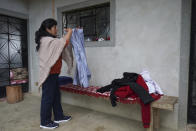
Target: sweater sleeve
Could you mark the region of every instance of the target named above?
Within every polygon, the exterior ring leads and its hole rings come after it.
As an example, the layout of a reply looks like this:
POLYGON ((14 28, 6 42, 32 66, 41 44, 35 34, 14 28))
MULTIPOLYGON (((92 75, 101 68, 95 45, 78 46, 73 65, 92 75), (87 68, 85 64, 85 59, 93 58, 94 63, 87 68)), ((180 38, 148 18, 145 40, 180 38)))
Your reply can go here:
POLYGON ((44 37, 41 39, 41 43, 40 48, 38 53, 39 55, 39 68, 40 66, 39 75, 39 85, 40 85, 44 82, 48 75, 50 71, 50 68, 55 64, 62 52, 66 43, 66 39, 63 37, 59 39, 60 38, 44 37))
POLYGON ((67 43, 66 48, 64 48, 62 54, 62 58, 65 62, 66 63, 68 68, 67 73, 70 74, 71 74, 71 71, 73 67, 73 61, 74 57, 73 59, 72 45, 73 44, 69 43, 69 41, 65 42, 67 43))
POLYGON ((54 38, 50 40, 47 44, 44 44, 46 45, 42 47, 45 47, 42 53, 46 53, 48 54, 47 57, 44 58, 47 60, 46 63, 48 66, 53 66, 54 64, 58 59, 62 52, 66 44, 66 39, 62 37, 63 38, 57 39, 59 38, 54 38))

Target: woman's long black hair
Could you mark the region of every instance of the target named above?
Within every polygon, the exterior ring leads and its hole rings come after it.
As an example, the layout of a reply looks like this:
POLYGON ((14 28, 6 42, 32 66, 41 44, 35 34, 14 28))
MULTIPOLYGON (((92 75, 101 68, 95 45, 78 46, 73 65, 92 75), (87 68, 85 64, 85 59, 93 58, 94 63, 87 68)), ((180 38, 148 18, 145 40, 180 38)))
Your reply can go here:
POLYGON ((53 38, 57 37, 53 35, 46 31, 46 29, 51 29, 52 27, 57 25, 57 21, 51 18, 47 18, 49 19, 44 20, 41 24, 40 28, 35 32, 35 41, 37 45, 36 48, 37 52, 38 51, 40 47, 40 39, 45 36, 55 37, 53 38))

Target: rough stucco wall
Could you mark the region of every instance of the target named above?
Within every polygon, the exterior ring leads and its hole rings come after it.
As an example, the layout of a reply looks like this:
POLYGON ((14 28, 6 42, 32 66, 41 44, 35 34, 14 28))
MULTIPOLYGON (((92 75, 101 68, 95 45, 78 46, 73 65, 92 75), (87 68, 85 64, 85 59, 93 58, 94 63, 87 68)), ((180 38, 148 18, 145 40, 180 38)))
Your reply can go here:
MULTIPOLYGON (((115 47, 92 47, 86 48, 88 60, 88 63, 92 73, 91 85, 97 85, 101 86, 110 83, 111 80, 122 76, 122 73, 126 71, 131 72, 140 72, 144 69, 150 70, 152 78, 156 80, 167 95, 171 95, 178 96, 179 71, 180 47, 180 30, 181 2, 178 0, 148 0, 150 1, 142 0, 116 0, 116 23, 115 27, 116 29, 115 36, 116 38, 115 47)), ((41 21, 48 17, 52 17, 51 1, 45 0, 34 0, 29 2, 30 36, 30 53, 32 57, 31 59, 32 65, 32 77, 31 87, 33 92, 37 92, 37 88, 34 83, 38 81, 38 63, 37 55, 35 51, 34 35, 35 31, 39 28, 41 21)), ((163 117, 161 121, 163 125, 172 128, 177 128, 177 118, 178 106, 176 106, 175 113, 166 112, 162 112, 163 117), (166 121, 171 120, 172 122, 166 121)), ((55 0, 55 4, 56 8, 59 7, 84 1, 85 0, 55 0)), ((131 116, 133 119, 140 120, 139 115, 131 116)), ((62 69, 62 74, 65 74, 66 70, 65 64, 62 69)), ((137 112, 138 109, 133 108, 133 112, 137 112)), ((72 100, 69 95, 66 99, 72 100)), ((76 101, 74 101, 67 101, 68 104, 76 101)), ((85 98, 80 100, 85 103, 85 98)))
MULTIPOLYGON (((115 26, 116 30, 115 35, 116 38, 115 47, 92 47, 86 48, 88 60, 88 63, 92 73, 91 85, 95 85, 102 86, 108 84, 112 79, 121 77, 123 72, 135 72, 139 73, 144 69, 150 70, 152 78, 156 80, 167 95, 171 95, 178 96, 179 84, 180 46, 181 1, 179 0, 128 0, 116 0, 116 17, 115 26)), ((31 0, 28 5, 26 0, 5 0, 1 3, 0 8, 6 9, 23 13, 29 12, 29 16, 30 44, 29 42, 30 51, 31 77, 31 91, 37 93, 38 89, 35 84, 38 80, 38 61, 37 54, 35 51, 34 33, 39 27, 41 23, 45 18, 52 17, 52 4, 50 0, 31 0)), ((164 112, 163 125, 175 128, 177 124, 177 110, 173 113, 164 112), (173 122, 167 122, 168 119, 173 122)), ((86 0, 55 0, 55 6, 58 7, 84 1, 86 0)), ((62 68, 62 74, 65 74, 66 69, 62 68)), ((133 116, 134 119, 139 119, 138 116, 133 116)))
MULTIPOLYGON (((92 47, 86 48, 87 51, 88 63, 92 73, 91 85, 97 85, 102 86, 109 83, 113 78, 121 77, 124 71, 141 73, 140 72, 144 69, 150 70, 152 78, 156 80, 167 95, 171 95, 178 96, 179 70, 180 42, 180 26, 181 4, 180 0, 151 0, 147 1, 143 0, 122 0, 124 1, 116 0, 116 23, 115 27, 116 29, 115 36, 116 38, 115 47, 92 47)), ((37 1, 39 0, 30 1, 29 11, 30 23, 30 42, 31 47, 33 75, 32 86, 34 91, 34 86, 37 79, 38 68, 37 67, 37 59, 35 51, 34 33, 40 25, 41 21, 48 17, 52 17, 51 6, 52 8, 51 1, 45 0, 37 1)), ((58 7, 85 1, 83 0, 69 0, 65 1, 61 0, 55 0, 55 6, 58 7)), ((66 74, 64 69, 62 74, 66 74)))
POLYGON ((25 14, 29 13, 28 12, 28 1, 26 0, 1 0, 0 3, 0 8, 2 9, 6 9, 12 11, 19 12, 25 14))
MULTIPOLYGON (((122 1, 116 0, 116 31, 115 36, 116 38, 115 47, 92 47, 86 48, 89 66, 92 72, 92 77, 91 84, 101 86, 109 83, 113 79, 122 76, 123 71, 134 72, 141 72, 143 68, 150 71, 153 77, 160 85, 166 94, 178 96, 179 68, 180 44, 180 18, 181 2, 178 0, 152 0, 148 1, 142 0, 137 1, 135 0, 126 0, 122 1)), ((29 17, 30 39, 30 48, 32 72, 31 87, 33 91, 37 80, 38 70, 37 55, 35 51, 34 33, 40 25, 41 21, 48 17, 52 17, 51 6, 52 8, 51 1, 47 0, 37 0, 29 1, 29 6, 25 0, 5 0, 0 4, 0 8, 28 14, 28 5, 29 7, 29 17)), ((56 0, 55 6, 58 7, 84 1, 85 0, 66 0, 68 1, 60 0, 56 0)), ((65 70, 63 70, 61 74, 65 74, 65 70)))
POLYGON ((121 77, 122 72, 126 71, 131 72, 140 72, 144 69, 148 69, 151 73, 153 78, 159 83, 161 87, 167 95, 171 95, 178 96, 179 67, 180 41, 180 2, 177 0, 172 1, 166 0, 152 0, 148 1, 142 0, 127 0, 121 1, 117 0, 116 7, 116 46, 109 48, 87 48, 87 52, 88 60, 89 65, 93 74, 92 79, 92 83, 96 85, 104 85, 108 83, 113 79, 117 77, 121 77))
POLYGON ((39 72, 38 67, 38 60, 37 53, 35 49, 36 49, 35 38, 35 33, 38 29, 40 27, 41 23, 45 18, 52 17, 52 11, 49 10, 53 7, 52 6, 51 1, 47 0, 31 0, 33 1, 29 1, 29 24, 30 44, 29 43, 31 57, 30 61, 32 69, 31 67, 31 91, 34 92, 38 92, 38 87, 36 86, 36 82, 38 82, 38 76, 39 72))

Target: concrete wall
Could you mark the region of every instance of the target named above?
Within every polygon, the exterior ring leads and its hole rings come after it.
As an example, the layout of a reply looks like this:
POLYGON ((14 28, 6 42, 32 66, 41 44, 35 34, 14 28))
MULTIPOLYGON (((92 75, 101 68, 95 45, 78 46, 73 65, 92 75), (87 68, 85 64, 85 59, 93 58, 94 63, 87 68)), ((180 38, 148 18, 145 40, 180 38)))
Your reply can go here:
POLYGON ((109 83, 113 79, 122 76, 122 72, 126 71, 131 72, 141 72, 143 68, 150 71, 153 79, 157 81, 166 94, 171 95, 178 96, 179 67, 180 41, 180 9, 181 3, 177 0, 147 0, 126 0, 122 1, 118 0, 116 2, 116 40, 115 47, 107 48, 87 48, 88 63, 93 74, 92 77, 92 84, 99 85, 104 85, 109 83))
MULTIPOLYGON (((113 79, 122 76, 123 71, 136 72, 140 72, 144 69, 148 69, 151 73, 153 78, 159 83, 165 94, 170 95, 178 96, 180 87, 179 83, 183 84, 180 80, 179 76, 184 76, 180 69, 180 41, 181 19, 181 0, 126 0, 116 0, 116 15, 115 26, 116 30, 115 35, 115 47, 86 47, 89 66, 92 73, 91 85, 96 85, 101 86, 109 83, 113 79)), ((37 53, 35 52, 34 33, 40 26, 41 21, 48 17, 52 17, 52 4, 51 0, 1 0, 0 9, 0 13, 21 18, 27 18, 29 14, 29 31, 30 37, 29 48, 30 82, 30 87, 32 92, 37 92, 38 90, 35 84, 38 80, 38 68, 37 53)), ((90 108, 99 110, 106 112, 105 108, 97 108, 105 106, 101 100, 97 106, 93 106, 94 103, 93 98, 90 102, 88 98, 67 94, 64 100, 64 102, 85 107, 87 102, 90 108), (78 97, 77 100, 82 100, 77 102, 74 97, 78 97)), ((165 126, 176 128, 178 116, 178 104, 174 113, 163 112, 162 123, 165 126), (173 122, 168 122, 167 120, 171 120, 173 122)), ((86 0, 55 0, 55 6, 56 8, 85 1, 86 0)), ((136 120, 140 120, 140 116, 136 115, 129 115, 123 112, 120 116, 128 116, 128 117, 136 120)), ((113 114, 117 113, 121 109, 126 111, 130 107, 122 106, 115 110, 113 114)), ((66 66, 64 65, 62 69, 62 75, 66 74, 66 66)), ((185 54, 189 54, 189 49, 186 43, 182 45, 186 47, 187 53, 185 54)), ((187 108, 185 102, 179 104, 183 108, 187 108)), ((134 107, 131 111, 138 112, 138 109, 134 107)), ((187 67, 185 73, 188 73, 188 62, 186 62, 187 67)), ((184 94, 181 100, 186 101, 184 94)), ((184 90, 187 85, 187 80, 185 82, 184 90)), ((184 111, 185 110, 179 112, 179 116, 184 111)), ((181 50, 181 54, 184 54, 183 50, 181 50)), ((183 65, 181 69, 185 69, 183 65)), ((108 105, 107 109, 111 108, 108 105)), ((187 60, 188 56, 184 58, 187 60)), ((184 80, 184 77, 180 78, 184 80)))
MULTIPOLYGON (((123 71, 134 72, 141 72, 144 68, 150 71, 152 75, 152 78, 156 80, 167 95, 171 95, 178 96, 179 69, 180 51, 180 44, 181 10, 181 1, 177 0, 151 0, 147 1, 143 0, 125 0, 121 1, 117 0, 116 3, 116 30, 115 34, 116 40, 116 47, 99 47, 101 48, 94 47, 86 48, 89 66, 92 72, 92 76, 91 85, 97 85, 101 86, 109 83, 113 79, 122 76, 123 71)), ((45 0, 34 0, 30 2, 29 7, 30 29, 30 40, 32 48, 32 52, 33 69, 34 75, 32 76, 37 76, 38 71, 37 64, 37 59, 35 49, 34 36, 34 32, 39 28, 41 21, 48 17, 52 17, 52 5, 51 1, 45 0)), ((78 2, 85 1, 83 0, 55 0, 55 6, 58 7, 71 4, 78 2)), ((32 83, 33 88, 37 80, 36 77, 32 77, 36 79, 32 83)))
POLYGON ((179 99, 178 101, 179 105, 179 109, 178 114, 179 112, 178 119, 178 129, 180 129, 180 131, 184 131, 187 124, 187 119, 188 121, 187 115, 188 109, 187 104, 188 106, 188 101, 189 79, 189 65, 190 47, 191 39, 190 35, 191 29, 191 24, 192 0, 182 0, 182 6, 181 25, 181 36, 180 55, 180 71, 179 90, 179 99))
POLYGON ((30 40, 30 45, 29 43, 30 52, 29 52, 31 55, 30 61, 31 67, 31 80, 30 87, 32 92, 38 92, 38 87, 36 86, 36 82, 38 82, 38 71, 39 73, 38 66, 38 60, 37 53, 35 49, 36 49, 35 38, 35 33, 38 29, 40 26, 42 21, 47 18, 50 17, 52 17, 52 2, 49 0, 33 0, 29 1, 29 26, 30 32, 29 30, 30 40))
MULTIPOLYGON (((111 80, 122 76, 122 73, 126 71, 140 73, 144 68, 150 71, 153 78, 159 83, 165 94, 177 96, 179 95, 180 57, 180 41, 181 19, 181 0, 120 0, 116 0, 116 11, 115 30, 116 28, 115 37, 115 47, 90 47, 86 48, 89 66, 92 73, 91 85, 102 86, 108 84, 111 80)), ((45 18, 52 17, 52 0, 1 0, 0 9, 0 13, 7 14, 7 15, 16 16, 13 12, 17 12, 18 16, 29 15, 29 49, 30 79, 30 87, 32 92, 37 92, 38 88, 35 83, 38 81, 38 63, 37 54, 35 50, 34 33, 39 27, 41 23, 45 18)), ((97 102, 96 106, 93 104, 95 103, 94 99, 90 100, 88 97, 84 97, 68 94, 64 95, 64 102, 90 108, 99 110, 105 112, 112 107, 108 104, 107 107, 103 100, 97 102), (76 97, 81 101, 75 101, 76 97), (104 106, 108 109, 102 108, 104 106)), ((178 110, 178 104, 174 113, 166 112, 162 112, 162 125, 172 128, 177 128, 178 110)), ((137 120, 140 120, 140 115, 135 115, 139 113, 129 114, 129 108, 133 112, 138 112, 138 107, 126 106, 121 105, 116 109, 111 111, 112 114, 118 113, 122 115, 122 116, 137 120), (124 113, 120 113, 123 109, 124 113)), ((55 0, 55 6, 56 8, 85 1, 86 0, 55 0)), ((64 65, 62 69, 62 75, 66 74, 66 65, 64 65)))
MULTIPOLYGON (((115 43, 116 47, 91 47, 86 48, 89 66, 92 73, 91 85, 96 85, 100 86, 108 84, 111 80, 122 76, 122 73, 126 71, 140 73, 144 68, 150 71, 153 79, 154 79, 159 83, 165 94, 169 95, 178 96, 179 92, 180 46, 181 15, 181 0, 124 0, 116 0, 116 24, 115 26, 116 30, 115 35, 116 39, 115 43)), ((35 51, 34 33, 39 27, 41 22, 48 17, 52 17, 52 4, 50 0, 33 0, 29 2, 30 38, 30 52, 31 56, 30 61, 32 67, 31 70, 31 90, 36 93, 37 89, 35 84, 38 80, 38 64, 37 55, 35 51)), ((164 113, 165 122, 163 119, 164 126, 173 128, 177 128, 177 111, 171 115, 168 111, 164 113), (166 120, 172 120, 169 122, 166 120)), ((55 0, 55 8, 62 6, 78 3, 86 0, 55 0)), ((70 103, 74 103, 74 99, 70 99, 70 103)), ((133 108, 133 112, 139 110, 133 108)), ((65 67, 62 74, 65 74, 65 67)))
POLYGON ((0 9, 3 9, 16 12, 26 14, 28 14, 28 1, 26 0, 1 0, 0 3, 0 9))

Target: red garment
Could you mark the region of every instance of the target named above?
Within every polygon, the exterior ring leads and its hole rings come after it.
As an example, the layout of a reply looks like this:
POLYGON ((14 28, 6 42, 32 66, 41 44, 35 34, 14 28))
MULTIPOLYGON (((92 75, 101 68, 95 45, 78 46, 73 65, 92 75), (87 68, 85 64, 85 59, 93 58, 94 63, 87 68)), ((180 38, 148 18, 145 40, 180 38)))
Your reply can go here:
MULTIPOLYGON (((144 128, 149 128, 150 124, 150 118, 151 120, 150 115, 150 104, 145 104, 140 100, 141 109, 142 115, 142 120, 144 128)), ((129 86, 122 86, 121 88, 117 89, 117 91, 115 93, 116 96, 120 98, 125 98, 130 97, 134 98, 138 97, 129 86)), ((143 87, 146 91, 148 91, 148 87, 145 82, 141 75, 138 75, 138 77, 136 81, 136 83, 143 87)), ((160 97, 160 95, 152 94, 150 95, 156 100, 158 100, 160 97)))
POLYGON ((135 98, 136 97, 134 93, 130 87, 128 86, 122 86, 121 88, 117 89, 117 91, 115 93, 116 96, 122 98, 126 98, 130 97, 135 98))
POLYGON ((136 83, 143 87, 146 91, 148 91, 148 87, 145 82, 142 76, 140 75, 138 75, 138 79, 137 77, 136 83))
MULTIPOLYGON (((59 58, 53 66, 51 67, 50 74, 60 74, 62 65, 62 53, 59 58)), ((65 48, 69 42, 69 40, 66 40, 66 41, 65 48)))
MULTIPOLYGON (((145 104, 141 101, 140 100, 141 107, 142 117, 143 127, 145 128, 149 128, 150 126, 150 122, 151 118, 150 115, 151 117, 150 104, 145 104)), ((156 100, 158 100, 161 96, 162 95, 152 94, 150 95, 156 100)))
POLYGON ((61 55, 54 65, 52 67, 50 71, 50 74, 60 74, 62 65, 62 55, 61 55))

